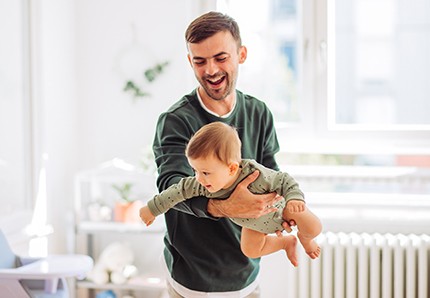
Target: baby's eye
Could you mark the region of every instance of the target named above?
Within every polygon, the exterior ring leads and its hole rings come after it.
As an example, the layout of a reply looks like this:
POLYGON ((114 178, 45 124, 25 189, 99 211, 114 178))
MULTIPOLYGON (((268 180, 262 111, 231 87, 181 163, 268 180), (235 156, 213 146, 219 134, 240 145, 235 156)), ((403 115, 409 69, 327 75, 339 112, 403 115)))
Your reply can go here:
POLYGON ((211 173, 208 172, 202 172, 203 175, 207 176, 211 173))

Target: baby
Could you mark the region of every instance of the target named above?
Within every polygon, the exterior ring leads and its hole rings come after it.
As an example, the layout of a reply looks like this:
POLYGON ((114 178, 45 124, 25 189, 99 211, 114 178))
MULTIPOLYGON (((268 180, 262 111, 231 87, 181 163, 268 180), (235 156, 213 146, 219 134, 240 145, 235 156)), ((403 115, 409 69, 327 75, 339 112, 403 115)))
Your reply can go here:
POLYGON ((320 220, 306 207, 303 194, 295 180, 286 173, 272 170, 265 167, 252 160, 241 159, 241 142, 236 130, 232 127, 221 122, 214 122, 204 126, 196 132, 187 145, 186 154, 189 163, 195 172, 195 176, 181 179, 179 183, 173 185, 156 196, 140 209, 140 217, 148 226, 154 221, 155 217, 166 212, 180 202, 199 196, 205 196, 212 199, 227 199, 234 189, 242 180, 255 171, 259 171, 259 177, 247 187, 250 191, 257 194, 275 192, 284 198, 275 204, 277 211, 262 216, 258 218, 229 218, 235 223, 242 226, 241 241, 241 248, 243 253, 250 258, 257 258, 283 249, 294 266, 299 265, 296 250, 296 239, 293 235, 284 236, 281 232, 283 228, 282 223, 293 220, 296 224, 298 229, 297 236, 309 257, 315 260, 320 254, 320 248, 313 239, 320 234, 322 227, 320 220), (267 235, 277 233, 277 236, 267 235))

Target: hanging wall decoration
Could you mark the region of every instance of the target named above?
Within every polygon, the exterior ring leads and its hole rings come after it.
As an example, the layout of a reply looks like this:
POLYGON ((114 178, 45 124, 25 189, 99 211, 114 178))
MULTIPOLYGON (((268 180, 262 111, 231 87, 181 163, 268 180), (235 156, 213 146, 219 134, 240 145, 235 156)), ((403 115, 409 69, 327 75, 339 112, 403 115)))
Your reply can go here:
POLYGON ((131 43, 120 50, 115 60, 114 66, 115 70, 120 76, 123 81, 123 91, 130 95, 135 100, 151 96, 149 89, 151 83, 153 83, 160 75, 164 73, 166 68, 169 64, 169 61, 165 60, 160 61, 150 50, 148 46, 141 44, 138 40, 136 26, 132 23, 132 39, 131 43))

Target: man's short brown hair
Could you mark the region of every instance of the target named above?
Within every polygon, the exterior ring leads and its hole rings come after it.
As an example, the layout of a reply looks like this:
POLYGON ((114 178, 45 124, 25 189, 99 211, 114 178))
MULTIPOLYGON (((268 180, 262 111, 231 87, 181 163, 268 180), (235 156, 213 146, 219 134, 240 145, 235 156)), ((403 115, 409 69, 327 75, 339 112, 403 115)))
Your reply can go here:
POLYGON ((185 38, 187 43, 199 43, 204 40, 214 35, 219 32, 227 31, 230 32, 234 39, 237 43, 238 49, 242 44, 239 27, 236 21, 231 17, 225 14, 218 12, 212 11, 202 15, 191 22, 187 29, 185 34, 185 38))

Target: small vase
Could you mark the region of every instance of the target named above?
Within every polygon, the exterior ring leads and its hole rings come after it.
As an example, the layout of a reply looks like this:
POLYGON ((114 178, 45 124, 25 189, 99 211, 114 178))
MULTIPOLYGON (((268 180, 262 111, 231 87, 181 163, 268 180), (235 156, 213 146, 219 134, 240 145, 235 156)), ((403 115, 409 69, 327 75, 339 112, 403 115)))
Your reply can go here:
POLYGON ((139 216, 139 212, 140 208, 144 206, 143 202, 137 200, 133 202, 117 202, 115 203, 114 212, 114 219, 116 222, 135 223, 140 222, 141 220, 139 216))

